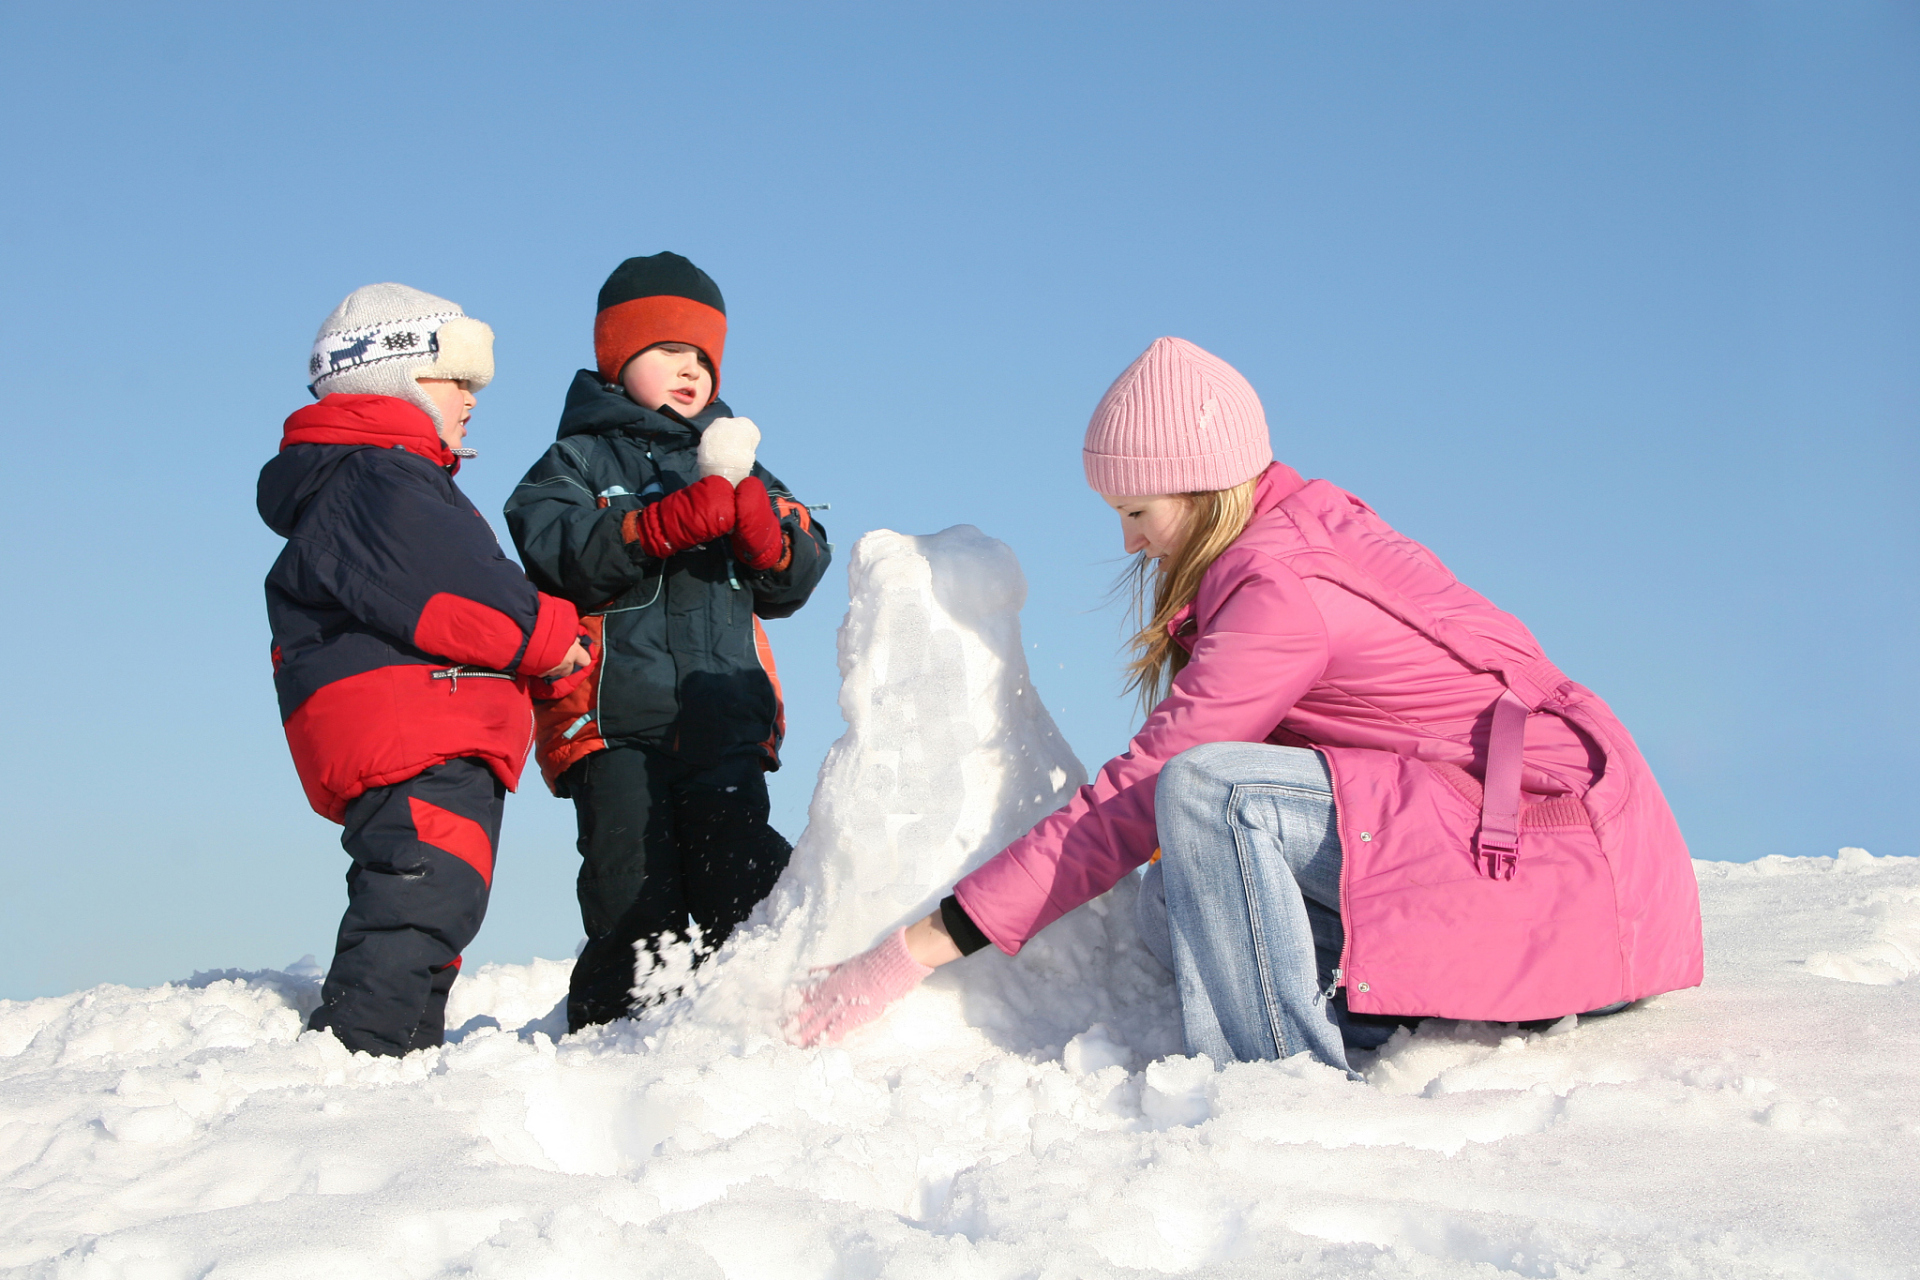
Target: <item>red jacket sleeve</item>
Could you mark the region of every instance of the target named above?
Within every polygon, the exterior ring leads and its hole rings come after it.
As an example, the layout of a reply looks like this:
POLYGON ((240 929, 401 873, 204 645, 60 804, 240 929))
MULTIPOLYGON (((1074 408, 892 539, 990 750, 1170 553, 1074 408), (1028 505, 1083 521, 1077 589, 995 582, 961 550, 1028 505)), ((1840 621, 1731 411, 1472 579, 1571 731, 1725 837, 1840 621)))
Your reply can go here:
POLYGON ((577 631, 577 611, 568 601, 539 593, 518 566, 506 558, 486 521, 457 488, 426 461, 369 450, 368 456, 355 458, 327 519, 297 533, 318 586, 352 616, 416 649, 455 664, 533 675, 552 669, 564 656, 577 631))

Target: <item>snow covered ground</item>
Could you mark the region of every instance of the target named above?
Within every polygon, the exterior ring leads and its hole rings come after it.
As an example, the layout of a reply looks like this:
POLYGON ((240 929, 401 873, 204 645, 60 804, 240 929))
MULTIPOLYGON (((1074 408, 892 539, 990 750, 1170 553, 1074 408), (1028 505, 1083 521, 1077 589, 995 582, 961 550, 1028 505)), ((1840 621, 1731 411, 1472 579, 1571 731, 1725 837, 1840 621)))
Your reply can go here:
POLYGON ((1017 624, 1025 587, 1010 550, 964 527, 926 538, 871 534, 856 547, 841 658, 848 732, 828 757, 793 868, 751 927, 659 1017, 555 1042, 569 962, 484 967, 455 986, 447 1048, 392 1061, 355 1057, 300 1025, 317 997, 317 970, 209 974, 147 990, 113 986, 0 1008, 0 1275, 147 1280, 391 1276, 634 1277, 1561 1276, 1894 1276, 1920 1274, 1920 859, 1840 855, 1698 866, 1707 930, 1708 982, 1612 1017, 1526 1035, 1510 1027, 1430 1022, 1366 1063, 1364 1086, 1304 1060, 1225 1067, 1181 1057, 1168 979, 1133 939, 1129 883, 1055 925, 1014 962, 989 951, 943 971, 889 1016, 837 1048, 799 1051, 776 1028, 791 979, 924 910, 961 874, 1059 802, 1084 776, 1029 684, 1017 624))

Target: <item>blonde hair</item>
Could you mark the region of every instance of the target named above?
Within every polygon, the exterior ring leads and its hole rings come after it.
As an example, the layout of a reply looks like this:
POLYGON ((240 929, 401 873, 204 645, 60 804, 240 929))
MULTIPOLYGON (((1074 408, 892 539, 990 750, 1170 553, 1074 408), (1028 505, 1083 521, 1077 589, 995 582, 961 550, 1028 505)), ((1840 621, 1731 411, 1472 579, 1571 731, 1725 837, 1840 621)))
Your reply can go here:
POLYGON ((1157 562, 1141 552, 1123 573, 1115 589, 1130 596, 1133 616, 1139 627, 1128 644, 1134 655, 1127 665, 1127 691, 1137 693, 1143 712, 1149 712, 1164 696, 1173 678, 1189 661, 1189 653, 1172 638, 1166 627, 1171 618, 1195 599, 1202 578, 1220 554, 1238 538, 1252 518, 1257 475, 1229 489, 1182 494, 1190 509, 1186 536, 1178 550, 1157 562))

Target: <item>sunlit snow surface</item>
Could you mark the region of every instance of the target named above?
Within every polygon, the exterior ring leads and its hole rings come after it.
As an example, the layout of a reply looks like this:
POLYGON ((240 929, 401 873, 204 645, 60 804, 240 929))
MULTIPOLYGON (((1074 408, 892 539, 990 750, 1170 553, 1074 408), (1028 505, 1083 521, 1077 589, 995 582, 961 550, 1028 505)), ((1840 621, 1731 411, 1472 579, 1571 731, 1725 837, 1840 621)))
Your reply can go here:
POLYGON ((855 549, 841 660, 848 731, 827 760, 792 870, 751 929, 664 1016, 554 1043, 569 965, 486 966, 455 986, 447 1048, 395 1061, 351 1057, 329 1036, 300 1033, 318 972, 219 974, 146 990, 112 987, 0 1007, 0 1274, 142 1280, 335 1277, 606 1277, 1591 1276, 1913 1276, 1920 1232, 1920 860, 1867 855, 1698 864, 1707 929, 1708 982, 1615 1017, 1529 1035, 1494 1026, 1432 1023, 1389 1044, 1358 1085, 1302 1060, 1225 1068, 1182 1058, 1167 976, 1133 942, 1129 883, 1045 932, 1016 962, 989 951, 943 971, 887 1018, 834 1049, 792 1049, 775 1030, 792 976, 857 948, 930 906, 955 878, 1061 801, 1084 777, 1029 684, 1016 622, 1025 587, 1010 550, 965 527, 927 538, 871 534, 855 549))

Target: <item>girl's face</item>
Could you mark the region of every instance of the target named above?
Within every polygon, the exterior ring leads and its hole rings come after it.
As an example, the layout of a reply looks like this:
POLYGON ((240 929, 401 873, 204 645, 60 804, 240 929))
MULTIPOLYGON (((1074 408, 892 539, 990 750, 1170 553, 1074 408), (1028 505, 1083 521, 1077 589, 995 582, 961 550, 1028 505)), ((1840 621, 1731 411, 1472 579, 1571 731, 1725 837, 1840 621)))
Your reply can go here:
POLYGON ((649 347, 631 359, 622 371, 621 382, 629 397, 644 408, 655 409, 669 407, 684 417, 691 418, 707 405, 713 394, 713 376, 698 348, 686 343, 668 342, 649 347))
POLYGON ((1183 495, 1125 497, 1102 494, 1102 499, 1120 515, 1125 548, 1128 554, 1144 552, 1149 558, 1160 560, 1177 552, 1185 542, 1192 513, 1192 502, 1183 495))
POLYGON ((441 420, 438 434, 450 448, 459 448, 467 433, 466 425, 476 404, 475 396, 464 381, 436 378, 421 378, 416 380, 423 392, 439 411, 441 420))

